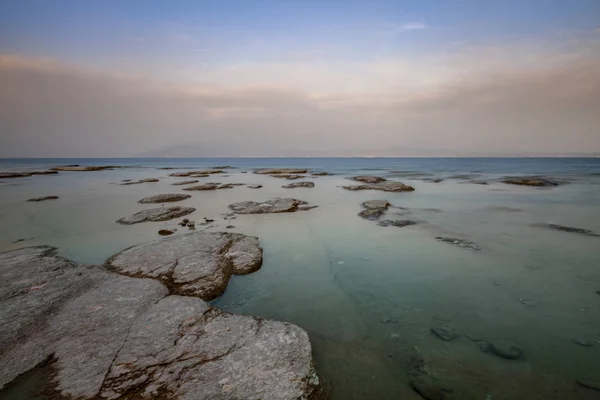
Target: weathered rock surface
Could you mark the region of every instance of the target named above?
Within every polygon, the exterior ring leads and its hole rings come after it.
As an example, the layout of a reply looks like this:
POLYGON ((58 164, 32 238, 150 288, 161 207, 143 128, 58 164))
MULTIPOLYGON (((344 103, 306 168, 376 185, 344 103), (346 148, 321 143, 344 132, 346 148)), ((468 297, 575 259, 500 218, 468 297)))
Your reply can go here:
POLYGON ((186 199, 191 198, 191 195, 185 194, 161 194, 143 198, 137 202, 142 204, 149 203, 159 203, 174 202, 181 201, 186 199))
POLYGON ((410 226, 418 224, 418 221, 410 220, 383 220, 378 222, 378 225, 384 227, 392 226, 401 228, 403 227, 410 226))
POLYGON ((232 275, 248 274, 259 269, 262 264, 262 250, 256 237, 229 233, 202 233, 198 232, 142 244, 125 250, 111 257, 106 264, 111 270, 129 276, 151 278, 157 279, 169 287, 170 291, 175 294, 196 296, 206 300, 211 300, 223 293, 232 275))
POLYGON ((56 374, 45 384, 54 388, 57 395, 81 400, 150 398, 159 399, 296 399, 319 400, 326 398, 313 367, 310 342, 305 331, 291 324, 226 313, 210 307, 204 300, 191 297, 169 296, 165 286, 153 279, 136 279, 107 272, 97 267, 78 265, 54 255, 54 249, 47 247, 34 247, 0 254, 0 274, 3 284, 0 291, 0 389, 19 375, 43 363, 53 355, 56 374))
POLYGON ((119 166, 87 166, 72 165, 68 166, 60 166, 52 168, 49 169, 52 171, 70 171, 74 172, 85 171, 96 171, 109 170, 121 168, 123 167, 119 166))
POLYGON ((492 342, 488 342, 480 344, 480 349, 484 352, 492 354, 504 359, 513 360, 518 360, 524 358, 524 353, 522 349, 513 343, 505 341, 496 341, 492 342))
POLYGON ((0 178, 12 178, 29 177, 35 175, 45 175, 56 174, 59 172, 57 171, 35 171, 31 172, 0 172, 0 178))
POLYGON ((455 245, 459 247, 472 249, 473 250, 478 251, 482 249, 478 246, 478 245, 471 241, 466 240, 457 238, 445 237, 441 237, 439 236, 435 238, 435 239, 441 242, 442 242, 455 245))
POLYGON ((400 182, 388 181, 384 178, 373 176, 358 176, 351 179, 361 182, 365 182, 366 183, 361 185, 347 186, 343 186, 343 188, 349 190, 353 191, 362 190, 380 190, 389 192, 393 192, 414 191, 415 189, 411 186, 406 185, 400 182))
POLYGON ((223 173, 224 171, 217 169, 210 169, 212 170, 190 171, 183 172, 173 173, 168 176, 177 177, 205 177, 211 174, 216 174, 223 173))
POLYGON ((47 196, 43 197, 31 198, 26 201, 30 202, 38 202, 42 201, 59 199, 59 197, 57 196, 47 196))
POLYGON ((146 183, 152 183, 159 182, 159 179, 155 178, 146 178, 148 179, 143 179, 136 181, 129 181, 121 183, 121 185, 130 185, 146 183))
POLYGON ((238 214, 251 214, 274 213, 292 212, 310 209, 308 203, 304 201, 291 198, 280 198, 263 202, 246 201, 230 204, 229 207, 232 211, 238 214))
POLYGON ((511 178, 503 180, 504 183, 508 184, 525 186, 540 187, 551 187, 558 186, 560 183, 547 179, 543 178, 531 177, 520 177, 522 178, 516 177, 518 178, 511 178))
POLYGON ((374 184, 386 181, 384 178, 375 176, 354 176, 356 177, 351 178, 356 181, 365 183, 374 184))
POLYGON ((248 188, 253 189, 257 189, 262 188, 262 185, 258 184, 254 184, 250 185, 247 185, 248 188))
POLYGON ((199 185, 183 188, 183 190, 190 191, 205 191, 210 190, 227 189, 231 189, 237 186, 243 185, 244 184, 232 183, 228 183, 224 184, 212 182, 207 183, 199 185))
POLYGON ((267 174, 271 175, 282 174, 303 174, 308 172, 308 170, 306 169, 288 168, 277 168, 271 169, 273 168, 269 169, 263 169, 255 170, 254 173, 259 174, 267 174))
POLYGON ((387 200, 368 200, 370 201, 363 202, 362 205, 365 209, 358 214, 361 217, 368 220, 377 220, 383 215, 384 215, 387 210, 391 205, 387 200))
POLYGON ((193 183, 197 183, 200 181, 196 180, 188 180, 186 181, 178 182, 171 184, 177 186, 193 184, 193 183))
POLYGON ((127 338, 111 367, 101 391, 101 397, 109 399, 123 398, 133 393, 139 393, 139 398, 157 398, 190 400, 235 399, 255 399, 276 400, 317 399, 321 389, 311 361, 311 347, 306 332, 294 325, 245 316, 223 313, 199 299, 177 296, 168 296, 160 301, 134 322, 127 338))
POLYGON ((283 187, 281 188, 302 188, 300 187, 311 188, 315 186, 316 185, 312 182, 305 181, 303 182, 296 182, 281 186, 283 187))
POLYGON ((196 208, 176 206, 170 207, 162 207, 144 210, 134 214, 128 218, 123 217, 116 221, 116 222, 127 225, 152 221, 152 222, 161 221, 165 221, 184 216, 190 214, 195 211, 196 208))
POLYGON ((600 234, 598 234, 590 230, 579 228, 559 225, 557 224, 547 224, 546 226, 551 229, 557 230, 565 232, 574 233, 582 235, 597 237, 600 237, 600 234))

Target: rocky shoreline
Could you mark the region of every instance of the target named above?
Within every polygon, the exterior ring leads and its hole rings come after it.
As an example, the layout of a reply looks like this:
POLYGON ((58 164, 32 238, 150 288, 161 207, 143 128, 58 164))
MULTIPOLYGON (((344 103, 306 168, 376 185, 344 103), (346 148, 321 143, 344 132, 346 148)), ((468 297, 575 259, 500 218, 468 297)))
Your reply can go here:
POLYGON ((3 283, 0 293, 0 349, 0 391, 37 368, 43 368, 50 363, 55 372, 45 383, 58 397, 83 399, 179 398, 186 399, 242 398, 323 400, 329 398, 314 368, 310 342, 305 331, 293 324, 222 312, 206 303, 202 298, 215 298, 223 289, 219 286, 222 275, 254 272, 262 264, 262 253, 257 238, 228 233, 193 233, 132 247, 111 257, 104 266, 79 265, 56 255, 56 248, 43 246, 25 248, 0 254, 0 273, 3 283), (202 290, 219 287, 217 291, 202 290))

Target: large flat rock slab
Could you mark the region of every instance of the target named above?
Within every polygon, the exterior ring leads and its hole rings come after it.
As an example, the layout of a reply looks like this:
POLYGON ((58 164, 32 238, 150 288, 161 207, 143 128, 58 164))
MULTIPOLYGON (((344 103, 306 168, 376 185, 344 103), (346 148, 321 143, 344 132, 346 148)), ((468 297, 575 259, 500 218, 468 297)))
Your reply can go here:
POLYGON ((128 218, 123 217, 116 221, 118 223, 128 225, 145 222, 150 222, 165 221, 181 217, 193 213, 196 209, 191 207, 171 206, 173 207, 162 207, 144 210, 134 214, 128 218))
POLYGON ((359 185, 343 186, 344 189, 353 191, 368 190, 379 190, 389 192, 406 192, 415 191, 414 187, 405 184, 401 182, 389 181, 383 178, 375 176, 358 176, 351 178, 354 180, 363 183, 359 185))
POLYGON ((109 258, 106 264, 108 268, 118 273, 133 277, 141 277, 158 279, 170 289, 171 293, 199 297, 205 300, 212 300, 224 292, 232 275, 248 274, 259 269, 262 264, 262 250, 256 237, 230 233, 212 233, 196 232, 142 244, 127 249, 109 258))
POLYGON ((112 399, 123 398, 134 393, 139 393, 141 398, 165 398, 185 400, 253 399, 274 400, 316 399, 323 398, 318 378, 312 366, 311 346, 306 332, 294 325, 251 317, 224 313, 211 307, 201 299, 178 296, 169 296, 160 301, 135 321, 125 342, 114 361, 101 391, 101 398, 112 399))
POLYGON ((75 264, 54 255, 52 248, 34 247, 0 254, 2 277, 2 296, 0 300, 0 337, 3 341, 0 356, 0 389, 18 376, 46 360, 52 355, 56 358, 58 390, 64 394, 76 398, 93 398, 99 391, 105 376, 115 356, 125 340, 129 328, 135 319, 150 306, 168 294, 167 289, 158 282, 147 279, 132 279, 109 273, 97 267, 87 267, 75 264))
POLYGON ((64 171, 75 172, 92 171, 113 170, 111 169, 123 168, 120 166, 86 166, 73 165, 69 166, 60 166, 49 169, 52 171, 64 171))
POLYGON ((230 204, 229 207, 232 211, 238 214, 251 214, 274 213, 281 213, 308 210, 317 206, 310 206, 308 202, 291 198, 280 198, 261 202, 247 201, 230 204))
POLYGON ((37 171, 17 172, 11 171, 9 172, 0 172, 0 178, 6 179, 7 178, 12 178, 29 177, 35 175, 45 175, 58 174, 58 171, 37 171))
POLYGON ((259 174, 277 175, 278 174, 303 174, 308 172, 308 170, 306 169, 290 168, 270 168, 266 169, 261 169, 254 171, 254 173, 259 174))

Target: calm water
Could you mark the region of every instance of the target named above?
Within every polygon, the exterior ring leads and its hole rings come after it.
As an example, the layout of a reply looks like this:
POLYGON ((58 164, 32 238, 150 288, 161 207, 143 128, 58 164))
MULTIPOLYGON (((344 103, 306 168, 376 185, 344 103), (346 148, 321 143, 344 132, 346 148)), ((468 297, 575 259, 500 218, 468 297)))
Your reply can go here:
POLYGON ((96 172, 62 172, 57 175, 4 179, 0 183, 0 251, 44 243, 60 247, 60 254, 81 263, 99 263, 123 248, 157 238, 158 229, 176 227, 176 221, 122 226, 113 221, 149 207, 136 202, 151 194, 180 192, 183 187, 170 184, 191 178, 168 177, 172 170, 157 170, 161 167, 202 169, 219 165, 236 166, 227 175, 196 179, 202 181, 257 183, 264 186, 256 191, 245 187, 208 192, 189 192, 193 197, 178 204, 197 208, 190 218, 214 217, 217 225, 209 231, 221 231, 231 222, 236 228, 231 231, 258 236, 265 251, 263 268, 255 274, 233 278, 226 293, 213 304, 225 310, 293 322, 310 332, 319 373, 331 385, 334 399, 420 399, 409 386, 404 364, 416 345, 430 363, 453 382, 457 399, 596 399, 600 393, 577 386, 575 380, 600 380, 600 294, 600 238, 550 230, 534 224, 552 223, 600 231, 600 159, 97 159, 0 160, 0 170, 36 170, 63 164, 100 165, 122 165, 130 168, 96 172), (320 205, 312 211, 275 215, 248 215, 226 222, 222 216, 230 203, 245 200, 262 200, 285 195, 320 205), (429 328, 436 318, 445 320, 463 334, 488 340, 512 340, 526 352, 524 361, 509 361, 481 352, 477 343, 464 336, 447 343, 430 334, 429 328), (393 205, 407 208, 406 217, 421 223, 406 228, 382 227, 358 217, 361 201, 386 198, 393 205), (305 167, 315 171, 328 171, 337 175, 314 178, 315 188, 283 189, 284 180, 252 174, 251 169, 262 167, 305 167), (339 187, 349 183, 348 176, 370 174, 408 183, 417 189, 412 193, 350 192, 339 187), (498 181, 509 175, 545 175, 566 183, 550 189, 509 186, 498 181), (483 249, 476 252, 435 241, 439 235, 470 239, 483 249), (123 179, 156 178, 161 182, 127 186, 115 184, 123 179), (37 203, 24 202, 29 197, 60 195, 60 200, 37 203), (586 339, 592 347, 578 346, 572 338, 586 339), (489 186, 469 183, 473 179, 490 181, 489 186), (442 183, 428 182, 427 178, 446 178, 442 183))

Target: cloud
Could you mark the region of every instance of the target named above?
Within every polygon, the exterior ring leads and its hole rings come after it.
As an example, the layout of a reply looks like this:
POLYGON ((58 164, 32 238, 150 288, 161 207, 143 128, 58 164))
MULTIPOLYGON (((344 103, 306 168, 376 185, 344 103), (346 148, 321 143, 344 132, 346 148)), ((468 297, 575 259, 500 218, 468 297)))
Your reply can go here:
POLYGON ((419 22, 411 22, 413 23, 408 23, 401 25, 398 29, 399 32, 405 32, 417 30, 422 30, 427 28, 427 25, 423 23, 419 22))
POLYGON ((595 42, 579 42, 576 46, 555 46, 553 50, 536 43, 470 48, 438 58, 410 60, 395 59, 358 63, 267 63, 241 64, 192 70, 176 82, 166 82, 162 79, 122 74, 118 71, 98 72, 56 62, 12 56, 0 56, 0 157, 35 156, 39 157, 167 155, 205 156, 382 155, 390 156, 451 155, 478 153, 526 154, 536 152, 600 152, 600 59, 595 42))

